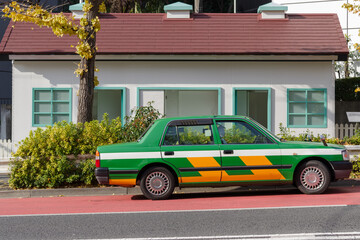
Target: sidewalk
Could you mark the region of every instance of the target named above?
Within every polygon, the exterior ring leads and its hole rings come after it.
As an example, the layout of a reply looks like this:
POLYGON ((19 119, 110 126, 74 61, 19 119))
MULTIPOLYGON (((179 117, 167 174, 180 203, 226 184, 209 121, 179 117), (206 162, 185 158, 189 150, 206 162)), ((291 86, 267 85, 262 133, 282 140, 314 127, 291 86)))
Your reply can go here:
MULTIPOLYGON (((8 185, 8 176, 0 173, 0 198, 20 198, 43 197, 52 197, 75 196, 90 196, 113 195, 142 195, 140 188, 138 186, 134 188, 112 187, 111 186, 107 187, 79 188, 69 188, 47 189, 16 190, 10 189, 8 185)), ((201 193, 222 192, 237 191, 235 192, 244 191, 263 191, 286 190, 297 189, 291 185, 285 185, 283 186, 268 186, 230 187, 225 187, 213 188, 209 187, 197 188, 181 188, 183 189, 175 188, 174 193, 201 193)), ((330 187, 356 187, 360 186, 360 179, 352 180, 354 179, 349 179, 345 180, 341 180, 333 183, 331 183, 330 187)))

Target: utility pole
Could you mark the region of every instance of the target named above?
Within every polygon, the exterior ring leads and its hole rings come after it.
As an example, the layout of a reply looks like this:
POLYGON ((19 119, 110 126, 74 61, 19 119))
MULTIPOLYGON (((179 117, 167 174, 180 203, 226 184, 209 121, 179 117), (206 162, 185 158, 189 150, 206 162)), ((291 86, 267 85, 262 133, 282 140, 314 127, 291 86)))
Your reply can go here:
POLYGON ((199 13, 203 12, 203 4, 202 0, 194 0, 195 9, 195 13, 199 13))

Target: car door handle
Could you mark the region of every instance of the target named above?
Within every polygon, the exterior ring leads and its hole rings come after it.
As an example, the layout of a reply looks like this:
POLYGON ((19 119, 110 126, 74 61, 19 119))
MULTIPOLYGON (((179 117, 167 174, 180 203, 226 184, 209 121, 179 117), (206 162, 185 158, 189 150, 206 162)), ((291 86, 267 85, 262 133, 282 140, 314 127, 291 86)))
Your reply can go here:
POLYGON ((164 152, 165 157, 166 156, 169 156, 174 155, 174 152, 172 151, 168 151, 164 152))
POLYGON ((233 154, 235 152, 232 150, 224 150, 224 152, 223 150, 224 154, 233 154))

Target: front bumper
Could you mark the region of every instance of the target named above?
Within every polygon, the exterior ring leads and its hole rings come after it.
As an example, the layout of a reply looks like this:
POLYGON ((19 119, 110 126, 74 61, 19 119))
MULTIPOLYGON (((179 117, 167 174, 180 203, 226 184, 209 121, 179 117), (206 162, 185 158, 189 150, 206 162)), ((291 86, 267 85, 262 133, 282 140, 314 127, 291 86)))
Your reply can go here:
POLYGON ((109 172, 108 168, 96 168, 95 171, 95 176, 99 184, 109 184, 109 172))
POLYGON ((330 164, 331 164, 335 174, 335 180, 341 179, 348 178, 353 168, 352 163, 349 161, 336 161, 334 162, 330 162, 330 164))

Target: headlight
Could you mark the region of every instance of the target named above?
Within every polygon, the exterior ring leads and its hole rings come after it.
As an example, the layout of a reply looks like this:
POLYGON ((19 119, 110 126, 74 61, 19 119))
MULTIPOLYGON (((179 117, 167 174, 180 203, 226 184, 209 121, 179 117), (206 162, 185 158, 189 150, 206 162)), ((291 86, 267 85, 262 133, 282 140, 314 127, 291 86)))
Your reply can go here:
POLYGON ((350 156, 348 151, 346 150, 342 150, 342 154, 344 162, 345 161, 350 161, 350 156))

